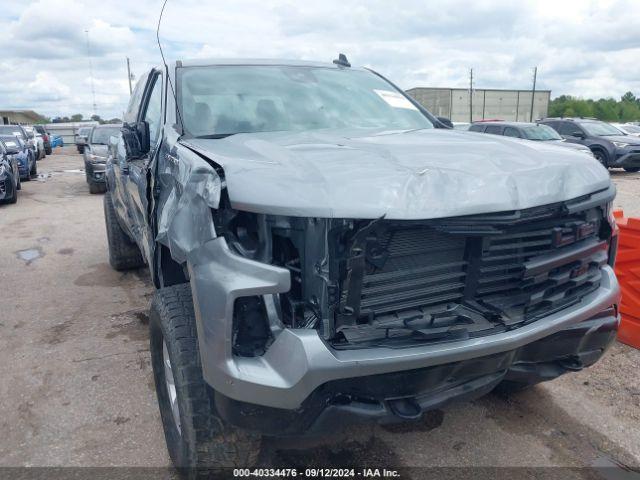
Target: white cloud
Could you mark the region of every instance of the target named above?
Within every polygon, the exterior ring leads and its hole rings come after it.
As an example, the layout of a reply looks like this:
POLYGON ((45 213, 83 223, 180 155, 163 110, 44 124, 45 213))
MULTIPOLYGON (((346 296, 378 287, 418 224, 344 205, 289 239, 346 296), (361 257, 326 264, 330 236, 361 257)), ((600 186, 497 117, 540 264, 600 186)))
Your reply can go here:
MULTIPOLYGON (((584 1, 530 0, 519 2, 491 0, 402 0, 396 3, 380 0, 327 0, 313 3, 288 0, 238 0, 231 2, 204 2, 200 0, 168 0, 161 32, 167 57, 241 57, 298 58, 331 61, 340 51, 347 53, 352 63, 373 67, 405 89, 415 86, 467 86, 469 67, 474 67, 477 88, 529 88, 532 66, 539 65, 539 88, 552 89, 553 95, 572 94, 585 97, 618 96, 629 90, 640 93, 640 11, 633 0, 584 1)), ((29 108, 50 115, 68 115, 78 112, 91 115, 93 107, 85 31, 89 31, 97 112, 105 118, 120 115, 128 100, 125 57, 129 56, 136 76, 160 61, 154 33, 162 0, 3 0, 3 16, 0 20, 2 57, 0 61, 0 107, 29 108)))

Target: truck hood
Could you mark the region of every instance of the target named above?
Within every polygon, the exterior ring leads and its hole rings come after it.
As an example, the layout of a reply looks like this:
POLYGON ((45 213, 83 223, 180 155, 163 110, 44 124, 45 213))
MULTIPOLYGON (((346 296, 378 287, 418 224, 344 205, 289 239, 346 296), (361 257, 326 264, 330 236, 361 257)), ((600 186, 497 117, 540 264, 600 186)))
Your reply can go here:
POLYGON ((281 132, 238 134, 222 139, 183 139, 185 145, 220 165, 224 170, 228 194, 233 208, 254 212, 309 217, 415 219, 427 219, 522 209, 567 200, 607 188, 610 184, 609 174, 596 160, 576 151, 539 142, 526 142, 509 138, 454 130, 429 129, 416 131, 391 132, 375 131, 319 131, 299 133, 281 132))

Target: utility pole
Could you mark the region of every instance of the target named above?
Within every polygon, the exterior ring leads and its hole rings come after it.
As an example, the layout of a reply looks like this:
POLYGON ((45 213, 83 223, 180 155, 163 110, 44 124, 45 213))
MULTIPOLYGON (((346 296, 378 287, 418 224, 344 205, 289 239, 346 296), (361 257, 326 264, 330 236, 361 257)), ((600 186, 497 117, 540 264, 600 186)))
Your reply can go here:
POLYGON ((93 113, 97 115, 97 108, 96 103, 95 92, 92 63, 89 39, 89 31, 85 29, 86 40, 87 52, 89 64, 89 68, 91 87, 92 96, 93 104, 93 113))
POLYGON ((472 123, 473 121, 473 98, 472 100, 473 94, 473 68, 471 68, 470 71, 470 80, 469 97, 469 101, 470 113, 469 122, 472 123))
POLYGON ((538 66, 534 67, 533 78, 532 95, 531 102, 530 119, 530 122, 534 122, 533 121, 534 103, 536 87, 537 71, 537 67, 538 66))
POLYGON ((128 84, 129 84, 130 96, 132 93, 132 77, 130 67, 130 60, 128 56, 126 59, 127 64, 128 84))

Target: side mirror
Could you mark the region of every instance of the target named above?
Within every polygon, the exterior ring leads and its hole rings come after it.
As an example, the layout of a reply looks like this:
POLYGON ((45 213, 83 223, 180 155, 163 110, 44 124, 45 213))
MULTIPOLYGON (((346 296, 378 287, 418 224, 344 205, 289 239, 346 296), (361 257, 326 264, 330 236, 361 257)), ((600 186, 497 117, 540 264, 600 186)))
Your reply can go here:
POLYGON ((452 128, 454 127, 453 124, 449 118, 443 117, 437 117, 437 118, 440 122, 441 123, 447 127, 452 128))
POLYGON ((136 124, 136 128, 140 143, 141 155, 147 154, 150 150, 150 135, 149 124, 145 121, 141 121, 136 124))
POLYGON ((147 122, 142 121, 137 123, 129 124, 125 124, 122 129, 122 135, 127 158, 132 159, 140 158, 149 152, 150 148, 149 127, 147 122))
POLYGON ((572 132, 571 136, 575 138, 577 138, 583 140, 587 137, 585 135, 583 132, 575 131, 577 132, 572 132))

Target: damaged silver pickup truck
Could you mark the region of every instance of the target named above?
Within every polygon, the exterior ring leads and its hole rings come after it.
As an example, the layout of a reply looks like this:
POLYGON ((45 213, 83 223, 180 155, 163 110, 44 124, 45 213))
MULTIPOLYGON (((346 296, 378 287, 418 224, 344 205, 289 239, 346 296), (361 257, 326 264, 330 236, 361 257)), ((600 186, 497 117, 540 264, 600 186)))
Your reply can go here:
POLYGON ((150 315, 151 354, 157 393, 168 449, 175 464, 184 468, 246 466, 255 461, 262 436, 301 435, 335 430, 353 422, 417 421, 424 412, 454 401, 473 399, 496 388, 517 389, 593 365, 616 337, 620 292, 613 270, 617 238, 611 209, 615 191, 606 170, 594 159, 571 150, 508 138, 451 130, 375 71, 351 67, 343 56, 332 63, 261 61, 181 61, 153 69, 141 78, 132 96, 119 142, 111 147, 104 204, 111 266, 119 270, 148 265, 156 288, 150 315))

